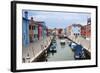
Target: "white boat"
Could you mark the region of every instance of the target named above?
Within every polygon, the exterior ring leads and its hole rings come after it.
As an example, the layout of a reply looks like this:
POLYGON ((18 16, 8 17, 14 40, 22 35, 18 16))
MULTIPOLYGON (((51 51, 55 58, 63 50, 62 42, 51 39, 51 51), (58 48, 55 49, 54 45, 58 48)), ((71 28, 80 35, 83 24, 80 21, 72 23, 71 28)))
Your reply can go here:
POLYGON ((65 44, 66 40, 65 39, 61 39, 60 44, 65 44))
POLYGON ((71 44, 71 48, 73 48, 77 45, 74 43, 73 43, 71 44))
POLYGON ((77 45, 76 44, 72 42, 68 45, 70 46, 73 51, 75 49, 73 48, 77 45))

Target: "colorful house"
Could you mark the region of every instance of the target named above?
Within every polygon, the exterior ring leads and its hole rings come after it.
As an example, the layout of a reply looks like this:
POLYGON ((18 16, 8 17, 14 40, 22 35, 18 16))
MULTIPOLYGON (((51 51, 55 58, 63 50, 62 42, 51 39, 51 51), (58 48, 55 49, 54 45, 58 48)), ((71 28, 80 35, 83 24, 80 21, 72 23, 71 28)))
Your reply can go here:
POLYGON ((26 10, 24 13, 24 17, 22 17, 22 24, 23 22, 22 27, 22 45, 24 46, 28 46, 29 44, 29 26, 28 13, 26 10))
POLYGON ((69 36, 71 35, 72 26, 71 25, 67 27, 66 30, 66 35, 69 36))
POLYGON ((32 16, 29 22, 29 35, 30 43, 34 41, 34 24, 35 26, 34 21, 32 16))
POLYGON ((71 25, 66 28, 66 32, 67 36, 77 36, 81 35, 81 25, 79 24, 73 24, 71 25))
POLYGON ((42 38, 42 33, 43 29, 42 31, 43 27, 42 29, 42 24, 40 23, 38 23, 38 40, 41 40, 42 38))
POLYGON ((42 31, 43 39, 45 39, 47 35, 46 27, 47 28, 44 21, 43 23, 42 21, 42 27, 43 33, 42 31))
POLYGON ((72 30, 71 35, 77 36, 81 35, 81 25, 79 24, 72 24, 72 30))
POLYGON ((81 31, 81 35, 86 38, 87 38, 87 39, 91 37, 91 20, 92 19, 88 18, 87 23, 87 25, 82 26, 81 31))
POLYGON ((39 40, 44 39, 46 38, 47 34, 47 28, 45 24, 45 22, 41 21, 39 21, 37 22, 38 26, 38 38, 39 40))
POLYGON ((33 28, 34 34, 34 41, 37 41, 38 39, 38 24, 35 20, 34 26, 34 30, 33 28))
POLYGON ((30 20, 28 18, 28 14, 27 10, 24 14, 23 19, 22 33, 23 36, 22 37, 23 45, 26 46, 24 45, 29 45, 29 43, 32 43, 38 40, 45 39, 47 35, 48 30, 47 32, 47 26, 46 28, 45 22, 41 21, 34 21, 32 16, 30 20))

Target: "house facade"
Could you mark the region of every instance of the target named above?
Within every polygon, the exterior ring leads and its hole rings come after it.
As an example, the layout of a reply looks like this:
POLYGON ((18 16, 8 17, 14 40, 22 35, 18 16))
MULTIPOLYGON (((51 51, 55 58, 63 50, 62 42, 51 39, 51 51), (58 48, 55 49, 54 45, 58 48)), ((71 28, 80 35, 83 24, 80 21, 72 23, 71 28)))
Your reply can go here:
POLYGON ((35 21, 34 25, 35 24, 33 29, 34 33, 34 41, 37 41, 38 39, 38 25, 35 21))
POLYGON ((69 36, 80 36, 81 34, 81 25, 79 24, 73 24, 69 26, 66 28, 66 35, 69 36))
POLYGON ((71 25, 67 27, 66 30, 66 35, 69 36, 71 35, 72 26, 71 25))
POLYGON ((30 42, 31 44, 34 40, 34 24, 35 26, 34 21, 32 16, 29 22, 29 36, 30 42))
POLYGON ((22 27, 22 45, 24 46, 28 46, 30 41, 29 38, 29 22, 28 17, 28 13, 27 10, 24 14, 25 17, 22 17, 22 24, 23 22, 22 27))
POLYGON ((41 21, 37 21, 38 27, 38 40, 45 39, 47 35, 47 28, 45 24, 45 22, 41 21))
POLYGON ((72 24, 72 28, 71 35, 78 36, 82 35, 81 34, 81 25, 79 24, 72 24))
POLYGON ((42 38, 42 25, 40 24, 38 24, 38 40, 41 40, 42 38))
POLYGON ((28 11, 24 12, 24 16, 22 18, 22 24, 23 22, 22 27, 22 42, 23 46, 25 46, 29 45, 29 44, 39 40, 45 39, 48 35, 48 30, 46 26, 44 21, 34 21, 33 17, 32 16, 29 20, 28 17, 28 12, 26 12, 28 11))
POLYGON ((83 37, 89 39, 87 38, 91 38, 91 18, 88 18, 87 21, 87 25, 82 26, 81 30, 81 34, 83 37))

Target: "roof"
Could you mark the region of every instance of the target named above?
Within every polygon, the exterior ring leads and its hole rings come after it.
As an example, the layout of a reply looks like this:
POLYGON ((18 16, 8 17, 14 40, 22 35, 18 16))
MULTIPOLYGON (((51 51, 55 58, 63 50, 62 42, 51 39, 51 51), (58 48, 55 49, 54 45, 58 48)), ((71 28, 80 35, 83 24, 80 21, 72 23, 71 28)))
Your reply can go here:
POLYGON ((24 17, 21 18, 24 20, 30 21, 28 20, 30 19, 27 19, 24 17))

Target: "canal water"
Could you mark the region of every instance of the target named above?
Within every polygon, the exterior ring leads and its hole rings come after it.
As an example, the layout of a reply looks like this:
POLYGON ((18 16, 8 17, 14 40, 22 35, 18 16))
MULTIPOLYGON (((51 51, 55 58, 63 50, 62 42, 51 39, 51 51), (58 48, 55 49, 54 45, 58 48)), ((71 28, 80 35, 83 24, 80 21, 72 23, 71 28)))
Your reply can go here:
POLYGON ((61 44, 61 40, 63 40, 58 38, 55 38, 56 41, 52 42, 51 45, 43 56, 40 56, 42 57, 38 59, 40 63, 41 60, 41 62, 46 61, 64 61, 71 60, 75 60, 74 57, 74 53, 70 47, 69 46, 69 41, 66 39, 63 39, 64 40, 65 40, 65 44, 61 44))
POLYGON ((47 58, 46 56, 47 61, 61 61, 70 60, 74 60, 74 53, 71 48, 70 48, 68 44, 69 44, 69 41, 67 39, 63 39, 65 41, 65 44, 61 44, 61 40, 63 40, 58 38, 56 38, 56 42, 53 43, 52 41, 52 45, 50 47, 48 52, 47 53, 47 58), (53 50, 52 47, 52 46, 54 46, 53 50))

